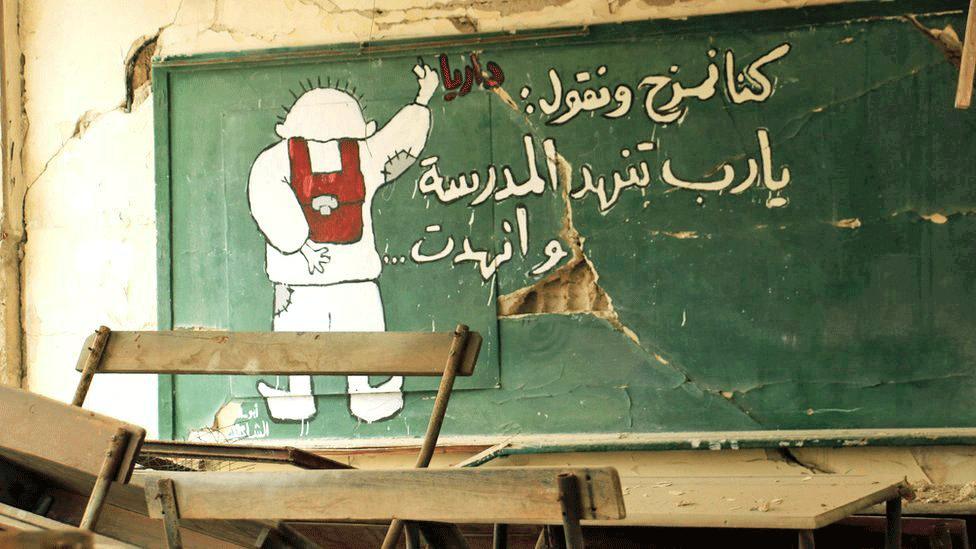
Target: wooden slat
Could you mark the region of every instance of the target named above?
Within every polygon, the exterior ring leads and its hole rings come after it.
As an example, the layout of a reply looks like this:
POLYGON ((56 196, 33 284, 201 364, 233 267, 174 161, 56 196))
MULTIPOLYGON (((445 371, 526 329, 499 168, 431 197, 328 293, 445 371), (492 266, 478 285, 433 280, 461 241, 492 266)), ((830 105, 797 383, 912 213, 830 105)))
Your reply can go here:
POLYGON ((42 396, 19 389, 0 387, 0 455, 28 469, 53 477, 68 475, 94 476, 98 474, 113 436, 120 427, 130 434, 115 481, 128 482, 136 456, 146 433, 144 429, 42 396))
POLYGON ((212 519, 361 521, 398 519, 458 523, 562 523, 556 476, 565 471, 579 477, 583 504, 583 517, 589 519, 618 519, 626 515, 617 471, 612 468, 568 468, 500 467, 482 469, 390 470, 339 470, 257 473, 172 473, 164 475, 146 475, 146 500, 150 516, 157 519, 162 516, 153 478, 173 478, 181 517, 191 519, 212 519))
MULTIPOLYGON (((144 492, 137 477, 128 485, 114 485, 110 493, 109 502, 104 509, 95 530, 100 534, 148 549, 165 549, 166 545, 162 522, 147 517, 144 492)), ((246 521, 181 521, 181 534, 186 548, 227 549, 238 547, 253 547, 253 543, 266 524, 246 521)), ((50 492, 54 500, 49 516, 65 523, 77 524, 85 505, 87 498, 71 491, 54 489, 50 492)))
MULTIPOLYGON (((107 502, 95 527, 96 532, 109 538, 148 549, 165 548, 165 538, 160 520, 149 519, 140 474, 136 473, 128 484, 114 483, 109 492, 107 502)), ((24 470, 20 472, 24 481, 39 488, 47 483, 42 493, 52 496, 52 502, 45 519, 72 526, 78 526, 89 499, 89 493, 94 476, 90 475, 61 477, 56 482, 52 479, 43 479, 38 473, 24 470)), ((253 543, 261 531, 274 522, 248 521, 183 521, 181 530, 185 548, 230 549, 237 547, 253 547, 253 543)), ((24 520, 24 515, 12 512, 17 519, 24 520)))
POLYGON ((626 477, 622 479, 628 513, 624 521, 605 525, 619 524, 636 526, 813 529, 828 525, 877 503, 899 496, 900 490, 908 488, 904 479, 888 477, 880 478, 850 475, 784 476, 656 477, 626 477))
MULTIPOLYGON (((143 332, 112 332, 98 372, 107 373, 217 374, 340 375, 359 374, 382 375, 439 376, 444 372, 454 332, 366 332, 362 333, 322 332, 312 333, 290 332, 149 331, 143 332)), ((471 331, 457 375, 472 375, 482 341, 481 335, 471 331)), ((87 353, 82 352, 77 367, 81 370, 87 353)), ((83 351, 93 343, 94 333, 85 343, 83 351)))
MULTIPOLYGON (((32 531, 45 530, 56 530, 72 528, 70 525, 14 507, 0 503, 0 524, 9 524, 16 528, 16 523, 21 524, 20 530, 32 531)), ((102 548, 134 549, 138 546, 133 545, 101 535, 94 534, 95 547, 102 548)))
POLYGON ((183 549, 183 544, 180 532, 179 515, 176 505, 173 483, 171 479, 164 479, 156 480, 156 492, 164 518, 164 530, 166 534, 167 542, 168 549, 183 549))
POLYGON ((976 73, 976 0, 970 0, 960 65, 960 70, 955 101, 955 107, 959 109, 966 109, 970 107, 976 73))
POLYGON ((25 532, 18 532, 7 534, 0 534, 0 549, 60 549, 64 548, 79 549, 91 549, 95 547, 92 535, 88 531, 73 528, 60 530, 45 530, 25 532))
POLYGON ((9 531, 38 531, 44 529, 30 523, 22 521, 16 518, 7 515, 0 512, 0 531, 6 532, 9 531))
POLYGON ((304 469, 352 469, 353 467, 307 451, 292 447, 243 445, 239 444, 220 444, 191 442, 146 440, 141 450, 140 459, 155 457, 174 459, 196 458, 257 463, 267 463, 289 465, 304 469))

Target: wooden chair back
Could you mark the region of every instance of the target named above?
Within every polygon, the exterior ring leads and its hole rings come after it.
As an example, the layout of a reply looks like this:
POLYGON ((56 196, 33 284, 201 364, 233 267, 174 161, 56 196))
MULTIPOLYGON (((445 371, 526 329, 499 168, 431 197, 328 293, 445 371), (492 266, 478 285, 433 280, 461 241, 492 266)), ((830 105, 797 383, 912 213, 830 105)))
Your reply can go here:
POLYGON ((95 372, 117 373, 279 375, 391 375, 442 376, 416 467, 427 467, 434 451, 456 376, 472 375, 482 344, 482 336, 459 324, 454 332, 228 332, 206 331, 128 331, 113 332, 103 326, 86 340, 76 368, 82 373, 72 404, 82 407, 95 372))
POLYGON ((0 452, 0 456, 25 468, 67 486, 87 488, 95 480, 81 526, 90 530, 94 525, 112 482, 128 483, 133 471, 135 460, 146 434, 142 428, 20 389, 0 387, 0 452))
MULTIPOLYGON (((437 393, 415 467, 424 469, 429 464, 436 446, 456 376, 471 376, 484 338, 461 323, 453 332, 237 332, 195 331, 113 332, 103 326, 87 339, 77 364, 81 376, 72 404, 82 407, 96 372, 118 373, 269 375, 376 375, 441 376, 437 393)), ((400 535, 401 522, 393 521, 388 538, 394 540, 400 535)), ((167 534, 177 535, 167 528, 167 534)))
POLYGON ((117 482, 129 482, 136 456, 146 434, 142 428, 33 393, 21 389, 0 387, 0 448, 0 455, 25 468, 56 479, 67 474, 77 479, 97 476, 102 470, 107 450, 114 446, 119 446, 118 466, 114 468, 111 479, 117 482))
POLYGON ((83 405, 94 373, 216 374, 235 375, 374 375, 441 376, 453 369, 453 376, 471 376, 482 344, 482 336, 462 325, 454 332, 231 332, 209 331, 111 331, 103 326, 86 340, 76 367, 83 374, 73 402, 77 406, 83 405))

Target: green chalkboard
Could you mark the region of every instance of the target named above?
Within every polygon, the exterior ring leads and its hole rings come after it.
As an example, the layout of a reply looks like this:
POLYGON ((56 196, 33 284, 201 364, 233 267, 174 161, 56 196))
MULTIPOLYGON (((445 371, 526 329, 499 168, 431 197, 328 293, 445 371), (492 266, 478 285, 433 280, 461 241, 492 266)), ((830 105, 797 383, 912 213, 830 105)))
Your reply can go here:
MULTIPOLYGON (((956 68, 927 28, 962 30, 961 3, 860 3, 840 6, 574 29, 162 59, 154 65, 160 255, 160 327, 273 330, 276 288, 265 261, 270 238, 252 213, 248 182, 261 151, 288 149, 280 183, 298 194, 291 142, 275 126, 299 112, 296 103, 314 90, 339 87, 380 127, 416 106, 419 76, 428 65, 438 82, 429 104, 429 137, 408 153, 368 203, 380 271, 365 280, 379 288, 386 330, 449 330, 461 320, 487 336, 476 376, 458 385, 444 433, 486 435, 549 433, 974 426, 976 298, 976 188, 971 181, 976 162, 975 114, 952 109, 956 68)), ((182 376, 162 381, 161 432, 177 438, 327 438, 419 436, 430 411, 433 381, 407 379, 395 412, 378 417, 358 414, 345 379, 315 378, 305 415, 276 413, 258 382, 284 390, 295 380, 182 376)), ((288 286, 294 299, 358 278, 288 286)), ((414 125, 393 131, 406 143, 414 125)), ((356 150, 374 152, 365 133, 356 150)), ((303 306, 331 308, 328 297, 303 306)), ((322 151, 345 150, 332 141, 322 151)))

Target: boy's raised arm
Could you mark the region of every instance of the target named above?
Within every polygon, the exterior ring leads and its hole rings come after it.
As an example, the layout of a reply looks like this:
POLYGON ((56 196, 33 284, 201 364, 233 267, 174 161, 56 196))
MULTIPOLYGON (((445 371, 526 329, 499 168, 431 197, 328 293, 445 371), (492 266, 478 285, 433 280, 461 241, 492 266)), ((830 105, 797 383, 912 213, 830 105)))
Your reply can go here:
POLYGON ((383 183, 391 181, 401 174, 418 158, 426 143, 431 128, 431 114, 427 104, 437 89, 439 82, 438 76, 430 66, 418 63, 413 69, 418 81, 419 88, 415 101, 399 110, 384 127, 365 140, 365 147, 374 162, 378 164, 385 176, 383 183))

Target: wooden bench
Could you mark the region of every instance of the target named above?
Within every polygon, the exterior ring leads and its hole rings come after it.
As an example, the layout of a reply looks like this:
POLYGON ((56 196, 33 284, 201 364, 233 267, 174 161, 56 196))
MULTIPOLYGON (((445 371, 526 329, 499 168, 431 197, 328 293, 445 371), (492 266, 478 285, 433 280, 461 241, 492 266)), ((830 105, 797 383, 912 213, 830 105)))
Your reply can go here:
MULTIPOLYGON (((146 501, 151 517, 163 519, 170 538, 170 547, 179 547, 178 526, 182 519, 217 520, 268 520, 315 522, 376 521, 402 520, 423 525, 430 523, 451 523, 557 524, 563 526, 568 548, 582 548, 580 520, 618 521, 626 516, 620 480, 615 468, 590 468, 489 467, 464 469, 336 470, 266 473, 214 473, 210 472, 153 474, 146 477, 146 501)), ((452 539, 453 546, 464 547, 463 539, 452 539)))
MULTIPOLYGON (((459 324, 454 332, 318 332, 113 331, 103 326, 87 339, 77 364, 81 376, 72 404, 82 407, 95 373, 129 373, 239 375, 374 375, 441 376, 430 419, 415 466, 425 468, 431 460, 442 425, 456 376, 469 376, 473 373, 482 343, 481 335, 459 324)), ((395 521, 390 526, 389 545, 396 542, 402 531, 402 523, 395 521)), ((183 448, 185 453, 214 452, 215 444, 204 450, 200 446, 188 445, 183 448)), ((323 458, 316 461, 318 468, 347 468, 338 463, 325 464, 323 458)), ((279 455, 288 455, 288 449, 279 449, 279 455)), ((179 451, 172 443, 168 449, 173 452, 179 451)))

